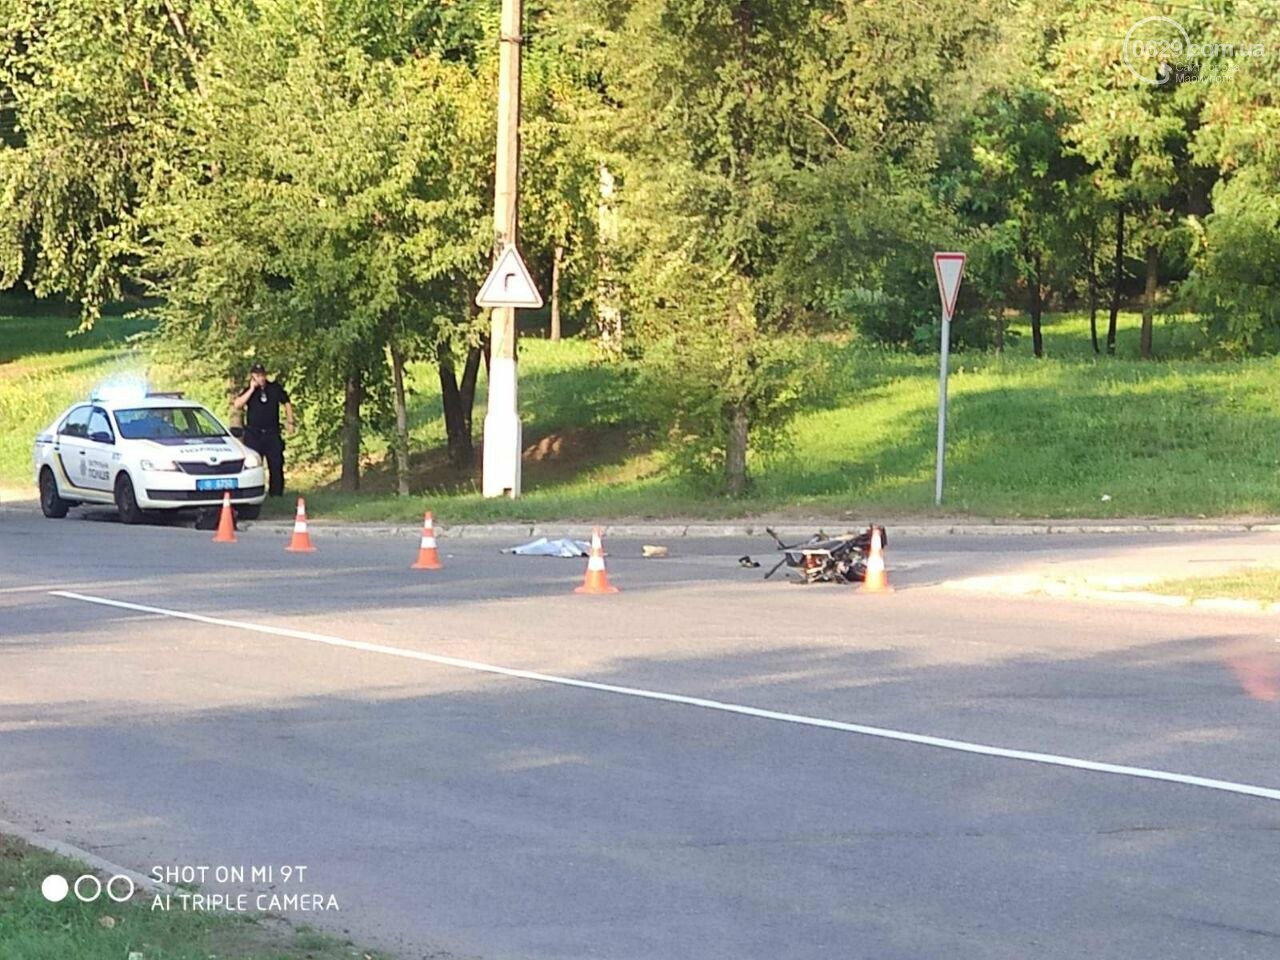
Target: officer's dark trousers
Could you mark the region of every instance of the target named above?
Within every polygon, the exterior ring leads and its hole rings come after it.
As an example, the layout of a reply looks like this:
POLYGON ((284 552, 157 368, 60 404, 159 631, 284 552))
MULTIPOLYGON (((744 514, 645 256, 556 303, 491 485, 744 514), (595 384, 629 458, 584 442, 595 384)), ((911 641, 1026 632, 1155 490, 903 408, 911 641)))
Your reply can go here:
POLYGON ((284 487, 284 446, 283 439, 278 431, 251 429, 245 429, 244 438, 246 445, 263 456, 269 471, 269 496, 282 496, 284 487))

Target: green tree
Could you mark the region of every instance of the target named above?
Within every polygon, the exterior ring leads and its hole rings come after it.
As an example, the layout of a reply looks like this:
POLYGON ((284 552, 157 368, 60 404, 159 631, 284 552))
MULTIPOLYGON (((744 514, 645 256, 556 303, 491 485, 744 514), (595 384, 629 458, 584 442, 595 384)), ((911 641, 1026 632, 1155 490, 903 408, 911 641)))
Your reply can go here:
POLYGON ((1243 12, 1237 16, 1225 15, 1211 19, 1205 28, 1205 39, 1217 53, 1202 65, 1201 73, 1208 85, 1202 119, 1194 145, 1197 161, 1218 171, 1222 178, 1214 185, 1211 210, 1193 211, 1192 227, 1195 238, 1195 266, 1186 290, 1189 302, 1203 313, 1210 336, 1221 349, 1232 354, 1280 351, 1280 187, 1280 145, 1274 133, 1280 123, 1280 106, 1275 99, 1275 74, 1280 51, 1280 23, 1243 12))
POLYGON ((608 156, 611 113, 603 99, 598 70, 599 43, 584 35, 574 7, 555 7, 533 11, 526 32, 530 39, 522 92, 522 247, 528 260, 550 264, 550 339, 559 340, 562 334, 562 316, 567 305, 574 312, 593 298, 599 253, 598 209, 599 201, 599 166, 608 156))
POLYGON ((24 285, 40 297, 59 296, 80 304, 83 325, 91 326, 106 301, 120 298, 141 243, 140 210, 165 187, 173 173, 173 157, 184 152, 186 103, 201 92, 202 56, 218 27, 220 3, 213 0, 144 0, 123 4, 110 0, 0 0, 0 88, 4 95, 5 138, 0 145, 0 286, 24 285))
POLYGON ((1062 139, 1065 111, 1045 90, 1016 83, 995 86, 968 117, 963 138, 970 150, 963 205, 969 215, 991 230, 985 234, 1009 269, 1003 272, 1006 285, 1002 303, 1014 293, 1013 283, 1025 290, 1035 357, 1043 357, 1042 320, 1048 289, 1066 287, 1077 270, 1087 240, 1080 235, 1090 209, 1081 193, 1092 193, 1082 161, 1067 152, 1062 139))
POLYGON ((777 0, 749 0, 713 5, 696 0, 637 0, 625 6, 614 41, 621 131, 635 154, 625 173, 623 217, 632 252, 627 278, 635 330, 645 350, 645 389, 661 397, 671 434, 698 464, 722 468, 728 493, 739 496, 747 490, 749 445, 753 429, 761 442, 784 420, 794 388, 783 369, 779 336, 789 322, 789 311, 772 295, 771 278, 787 213, 784 196, 796 166, 795 144, 813 140, 813 131, 797 110, 802 80, 799 59, 818 13, 810 6, 777 0))
POLYGON ((343 489, 358 489, 363 426, 366 418, 392 432, 401 492, 407 492, 408 453, 404 371, 406 360, 451 338, 457 324, 471 322, 459 303, 457 279, 477 273, 489 241, 477 188, 492 135, 478 108, 484 97, 469 66, 429 56, 397 62, 373 59, 360 48, 330 34, 295 5, 280 2, 266 19, 244 17, 230 25, 209 58, 208 90, 193 143, 198 162, 186 164, 186 175, 152 211, 148 269, 166 337, 182 344, 221 343, 219 358, 230 373, 252 353, 293 372, 298 391, 324 414, 317 423, 338 424, 337 436, 322 430, 319 442, 340 448, 343 489))
MULTIPOLYGON (((1062 35, 1052 54, 1054 88, 1074 117, 1066 136, 1073 149, 1095 169, 1094 181, 1103 197, 1117 210, 1116 275, 1112 318, 1118 301, 1127 230, 1140 247, 1145 265, 1145 290, 1140 345, 1141 357, 1152 357, 1152 329, 1160 276, 1162 252, 1186 241, 1184 219, 1212 183, 1212 170, 1196 161, 1191 151, 1207 85, 1181 75, 1182 65, 1150 57, 1125 39, 1133 27, 1152 15, 1149 7, 1138 2, 1104 6, 1075 0, 1063 4, 1062 35)), ((1183 25, 1192 37, 1202 38, 1208 14, 1189 9, 1181 13, 1183 25)), ((1114 329, 1108 332, 1108 352, 1114 352, 1114 329)), ((1156 53, 1169 37, 1154 37, 1156 53)))
MULTIPOLYGON (((811 137, 795 157, 796 173, 788 228, 783 240, 778 279, 787 301, 807 311, 814 321, 853 325, 872 339, 936 350, 940 320, 931 253, 941 248, 965 248, 976 254, 992 232, 973 229, 956 214, 972 175, 968 128, 963 123, 995 72, 990 55, 1004 3, 941 1, 925 16, 908 0, 873 4, 837 3, 818 19, 804 45, 796 116, 811 137)), ((957 344, 983 345, 988 341, 986 277, 996 276, 1000 258, 973 258, 953 333, 957 344)))

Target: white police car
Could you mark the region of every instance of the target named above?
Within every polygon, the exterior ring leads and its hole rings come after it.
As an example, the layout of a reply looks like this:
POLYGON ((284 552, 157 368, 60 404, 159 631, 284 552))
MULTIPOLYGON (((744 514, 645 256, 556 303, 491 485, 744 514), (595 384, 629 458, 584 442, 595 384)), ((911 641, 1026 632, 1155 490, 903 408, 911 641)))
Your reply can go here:
POLYGON ((33 458, 42 511, 49 518, 63 518, 70 507, 85 504, 115 504, 124 523, 135 524, 144 519, 144 511, 213 507, 222 503, 224 492, 229 490, 238 515, 250 520, 257 516, 265 494, 265 473, 261 457, 238 440, 205 407, 178 394, 136 393, 104 393, 72 406, 36 437, 33 458))

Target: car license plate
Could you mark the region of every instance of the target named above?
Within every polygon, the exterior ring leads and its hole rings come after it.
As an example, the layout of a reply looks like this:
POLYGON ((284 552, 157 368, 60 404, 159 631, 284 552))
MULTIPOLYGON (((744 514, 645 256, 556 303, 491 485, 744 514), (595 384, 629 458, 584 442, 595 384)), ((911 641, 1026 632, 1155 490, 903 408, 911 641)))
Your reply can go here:
POLYGON ((226 478, 200 479, 196 481, 196 489, 201 491, 206 490, 215 490, 238 489, 238 478, 226 478))

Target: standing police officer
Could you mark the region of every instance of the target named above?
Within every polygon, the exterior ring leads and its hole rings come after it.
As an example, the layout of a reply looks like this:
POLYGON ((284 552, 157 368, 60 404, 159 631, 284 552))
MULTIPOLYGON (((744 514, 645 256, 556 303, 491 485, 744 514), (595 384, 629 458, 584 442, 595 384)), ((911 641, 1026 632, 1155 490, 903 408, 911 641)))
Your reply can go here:
POLYGON ((234 399, 233 406, 246 411, 245 444, 263 456, 269 469, 269 496, 282 496, 284 485, 284 442, 281 434, 280 407, 284 407, 289 434, 295 433, 294 409, 287 393, 276 381, 267 381, 265 366, 256 362, 251 368, 251 382, 244 392, 234 399))

